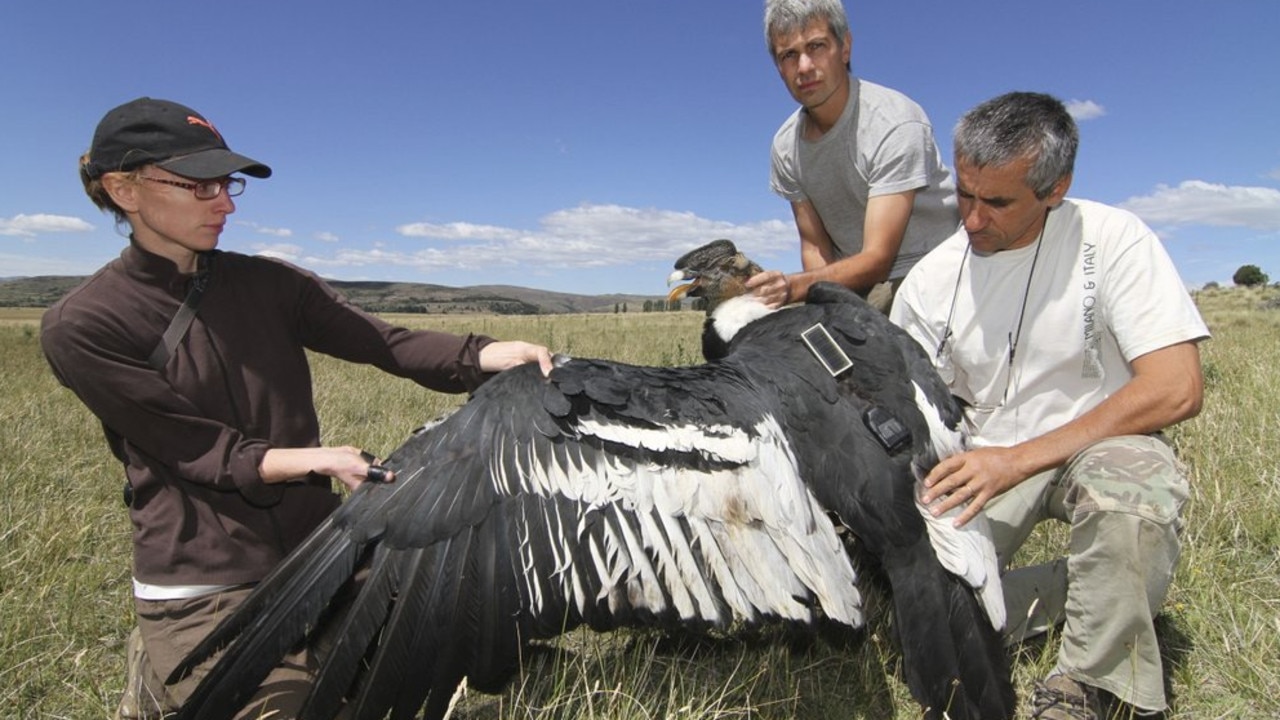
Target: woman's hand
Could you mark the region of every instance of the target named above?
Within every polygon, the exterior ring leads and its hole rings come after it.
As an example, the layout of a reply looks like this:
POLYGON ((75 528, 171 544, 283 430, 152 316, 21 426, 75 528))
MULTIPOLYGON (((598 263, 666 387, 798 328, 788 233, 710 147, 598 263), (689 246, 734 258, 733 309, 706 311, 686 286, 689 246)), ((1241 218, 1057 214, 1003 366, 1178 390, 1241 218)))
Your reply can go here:
POLYGON ((544 376, 548 375, 552 369, 551 355, 546 347, 521 341, 497 341, 487 345, 479 352, 480 368, 486 372, 500 372, 530 362, 537 362, 544 376))
POLYGON ((388 482, 394 481, 394 473, 382 467, 379 459, 353 446, 301 448, 272 448, 264 455, 260 468, 260 474, 264 483, 279 483, 299 479, 312 472, 334 478, 353 491, 365 480, 388 482))

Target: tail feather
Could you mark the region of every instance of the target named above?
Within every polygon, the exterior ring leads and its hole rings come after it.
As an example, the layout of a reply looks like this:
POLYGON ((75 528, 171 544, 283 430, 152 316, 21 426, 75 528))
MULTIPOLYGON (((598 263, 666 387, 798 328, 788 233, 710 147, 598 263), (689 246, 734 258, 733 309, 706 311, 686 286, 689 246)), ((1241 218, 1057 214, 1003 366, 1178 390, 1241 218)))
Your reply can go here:
MULTIPOLYGON (((1001 634, 989 622, 983 622, 986 616, 982 601, 974 592, 952 576, 948 576, 947 589, 950 609, 949 618, 958 653, 960 679, 968 697, 976 709, 969 717, 984 718, 1013 717, 1016 707, 1016 696, 1010 679, 1009 660, 1001 634), (973 699, 982 699, 976 704, 973 699)), ((963 717, 952 713, 953 718, 963 717)))
POLYGON ((973 592, 961 579, 945 571, 938 564, 925 541, 903 552, 885 558, 885 569, 889 576, 895 611, 895 621, 902 649, 904 675, 911 692, 926 710, 925 717, 938 720, 995 720, 1013 717, 1016 705, 1005 653, 999 636, 973 592))

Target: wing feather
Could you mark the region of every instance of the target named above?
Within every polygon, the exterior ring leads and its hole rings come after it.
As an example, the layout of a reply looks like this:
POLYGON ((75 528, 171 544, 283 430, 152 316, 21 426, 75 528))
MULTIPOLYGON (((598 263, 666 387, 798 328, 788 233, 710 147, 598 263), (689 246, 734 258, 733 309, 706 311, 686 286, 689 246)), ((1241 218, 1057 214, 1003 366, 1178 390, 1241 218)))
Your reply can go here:
MULTIPOLYGON (((534 365, 509 370, 484 385, 456 412, 412 437, 386 460, 399 479, 390 485, 363 487, 305 547, 317 559, 288 563, 275 597, 251 601, 253 620, 242 620, 210 639, 216 646, 238 633, 268 660, 318 620, 314 611, 280 609, 277 597, 308 598, 316 582, 346 577, 362 557, 367 576, 354 598, 331 610, 343 639, 331 649, 322 676, 334 689, 312 695, 309 717, 333 718, 348 687, 355 717, 408 716, 426 703, 429 717, 437 717, 462 677, 497 688, 517 664, 520 644, 586 624, 593 628, 672 623, 720 626, 778 618, 809 622, 821 615, 855 627, 863 622, 857 574, 831 516, 833 511, 884 548, 923 535, 923 522, 897 478, 910 478, 911 457, 938 457, 911 384, 901 380, 904 355, 863 353, 851 374, 835 379, 821 371, 792 332, 797 323, 825 317, 848 352, 884 347, 883 319, 862 328, 861 304, 839 309, 832 304, 779 313, 745 327, 724 359, 708 365, 680 368, 646 368, 594 360, 561 360, 548 379, 534 365), (900 409, 915 441, 903 458, 875 445, 857 413, 873 403, 900 409), (256 616, 288 619, 289 632, 273 631, 256 616)), ((213 688, 251 681, 228 652, 205 679, 213 688)))

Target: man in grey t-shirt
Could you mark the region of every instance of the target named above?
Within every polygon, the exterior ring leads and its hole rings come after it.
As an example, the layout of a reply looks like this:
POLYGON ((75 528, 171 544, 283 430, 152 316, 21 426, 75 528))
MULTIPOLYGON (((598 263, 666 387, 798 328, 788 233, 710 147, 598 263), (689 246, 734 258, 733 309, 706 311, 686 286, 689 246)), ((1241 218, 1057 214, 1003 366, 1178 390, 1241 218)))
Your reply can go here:
POLYGON ((850 72, 851 36, 841 0, 768 0, 765 19, 766 39, 780 75, 801 107, 781 126, 772 143, 771 188, 791 203, 800 239, 803 271, 789 276, 775 270, 758 274, 747 285, 773 306, 805 300, 809 286, 818 281, 836 281, 860 293, 886 313, 898 284, 917 260, 957 229, 959 220, 951 175, 942 162, 927 115, 914 101, 897 91, 856 78, 850 72))

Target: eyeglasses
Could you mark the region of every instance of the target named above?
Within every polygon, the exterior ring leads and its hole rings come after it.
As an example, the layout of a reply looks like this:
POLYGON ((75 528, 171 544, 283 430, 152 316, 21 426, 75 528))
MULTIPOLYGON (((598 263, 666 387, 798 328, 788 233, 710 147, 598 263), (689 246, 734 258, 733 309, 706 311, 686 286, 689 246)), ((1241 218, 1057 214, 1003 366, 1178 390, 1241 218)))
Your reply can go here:
POLYGON ((228 197, 236 197, 242 194, 245 188, 246 182, 243 178, 226 178, 193 182, 184 182, 142 175, 138 175, 139 178, 192 191, 196 198, 202 200, 210 200, 218 197, 224 188, 228 197))
MULTIPOLYGON (((996 402, 979 402, 958 394, 954 396, 965 406, 978 413, 988 414, 1004 407, 1008 399, 1015 372, 1014 358, 1016 354, 1018 338, 1011 331, 1008 335, 1008 344, 1004 359, 1005 381, 1003 391, 996 402)), ((936 348, 934 364, 936 370, 945 383, 952 385, 958 374, 953 359, 954 345, 952 335, 949 329, 936 348)))

